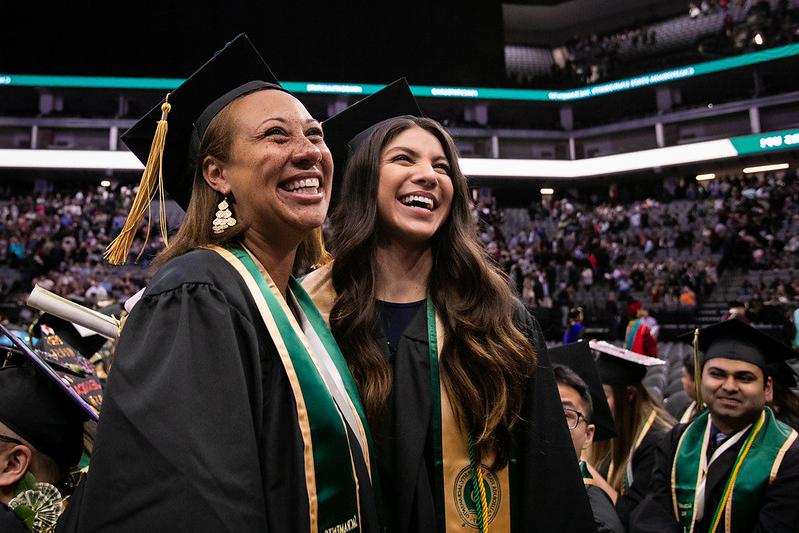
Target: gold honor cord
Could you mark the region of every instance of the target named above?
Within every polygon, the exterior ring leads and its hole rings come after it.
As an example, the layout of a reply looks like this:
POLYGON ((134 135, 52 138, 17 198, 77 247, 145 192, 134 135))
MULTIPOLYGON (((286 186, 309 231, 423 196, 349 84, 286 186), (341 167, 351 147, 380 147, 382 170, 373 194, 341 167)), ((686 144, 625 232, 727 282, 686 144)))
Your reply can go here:
POLYGON ((162 113, 161 118, 158 122, 151 146, 147 162, 144 169, 138 190, 123 228, 118 236, 109 244, 104 253, 104 258, 114 265, 123 265, 135 239, 138 228, 146 213, 148 213, 148 219, 147 230, 144 243, 137 259, 142 255, 149 237, 151 214, 151 201, 157 192, 159 196, 159 209, 160 227, 165 245, 168 245, 167 227, 163 177, 163 157, 168 127, 167 118, 172 106, 168 101, 170 94, 167 94, 161 108, 162 113))

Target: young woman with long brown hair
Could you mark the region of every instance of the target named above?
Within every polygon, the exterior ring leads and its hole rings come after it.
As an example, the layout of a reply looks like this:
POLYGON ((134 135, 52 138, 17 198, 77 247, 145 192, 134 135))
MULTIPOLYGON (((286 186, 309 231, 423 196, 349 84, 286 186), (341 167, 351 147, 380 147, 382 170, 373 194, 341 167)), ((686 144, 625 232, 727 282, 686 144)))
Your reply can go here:
POLYGON ((488 531, 593 531, 592 517, 580 480, 540 327, 514 297, 503 274, 487 259, 476 237, 467 186, 452 138, 435 120, 401 115, 392 104, 402 84, 393 86, 323 123, 327 138, 344 135, 338 147, 334 138, 330 150, 344 150, 349 155, 340 183, 339 203, 332 216, 334 262, 309 275, 303 283, 323 313, 328 310, 331 329, 345 353, 373 429, 384 512, 383 521, 390 531, 457 531, 465 527, 488 531))
POLYGON ((600 353, 597 365, 607 400, 613 416, 617 434, 615 438, 599 442, 594 442, 585 457, 587 463, 591 465, 595 480, 610 496, 625 527, 629 527, 630 514, 647 493, 654 463, 655 449, 663 435, 671 429, 675 421, 668 413, 650 394, 642 383, 648 367, 666 364, 662 360, 642 355, 603 342, 590 345, 600 353))

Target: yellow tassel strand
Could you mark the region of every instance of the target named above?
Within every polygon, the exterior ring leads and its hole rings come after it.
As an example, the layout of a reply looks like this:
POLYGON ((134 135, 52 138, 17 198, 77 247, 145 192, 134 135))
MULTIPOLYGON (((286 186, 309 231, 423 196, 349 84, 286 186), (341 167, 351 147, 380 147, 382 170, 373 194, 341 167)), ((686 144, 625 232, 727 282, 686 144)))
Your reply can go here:
POLYGON ((317 239, 320 253, 318 261, 310 268, 314 270, 326 265, 327 264, 332 261, 332 255, 328 251, 325 246, 324 237, 323 232, 321 227, 314 229, 314 235, 317 239))
MULTIPOLYGON (((168 101, 168 93, 161 107, 162 115, 158 122, 148 158, 140 183, 139 188, 122 231, 109 245, 104 252, 104 258, 114 265, 120 265, 124 264, 134 240, 139 226, 146 212, 151 216, 151 201, 157 191, 159 195, 159 203, 160 227, 165 244, 168 244, 165 201, 163 178, 163 153, 168 129, 167 118, 172 106, 168 101)), ((142 248, 143 251, 149 237, 149 222, 144 244, 142 248)))
POLYGON ((703 401, 701 393, 701 360, 699 352, 699 328, 695 328, 693 339, 694 361, 694 374, 696 402, 694 410, 694 414, 699 413, 702 409, 703 405, 703 401))

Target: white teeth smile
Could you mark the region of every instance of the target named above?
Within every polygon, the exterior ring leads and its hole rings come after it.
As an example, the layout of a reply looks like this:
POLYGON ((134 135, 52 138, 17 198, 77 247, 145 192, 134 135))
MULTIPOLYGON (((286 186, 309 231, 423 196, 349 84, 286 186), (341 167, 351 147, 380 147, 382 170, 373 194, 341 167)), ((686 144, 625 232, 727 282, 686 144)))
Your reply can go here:
POLYGON ((417 207, 425 208, 432 211, 434 208, 434 204, 433 200, 427 197, 418 195, 407 195, 400 198, 399 200, 402 204, 410 206, 417 207))
POLYGON ((280 186, 284 189, 291 192, 313 193, 317 192, 321 181, 317 178, 309 178, 307 179, 302 179, 289 182, 280 186))

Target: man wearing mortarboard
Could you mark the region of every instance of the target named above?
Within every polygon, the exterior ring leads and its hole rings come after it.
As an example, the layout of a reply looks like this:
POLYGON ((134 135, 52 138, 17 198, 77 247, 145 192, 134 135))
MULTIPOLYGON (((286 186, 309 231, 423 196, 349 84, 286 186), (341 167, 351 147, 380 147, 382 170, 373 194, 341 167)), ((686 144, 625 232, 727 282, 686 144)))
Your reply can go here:
POLYGON ((770 374, 770 365, 798 356, 790 348, 738 320, 729 320, 697 331, 695 346, 704 356, 696 364, 701 370, 700 395, 707 408, 690 423, 677 425, 658 447, 650 488, 651 492, 638 508, 631 521, 633 532, 770 532, 799 531, 799 444, 796 431, 776 419, 772 410, 765 405, 773 393, 773 378, 770 374))

